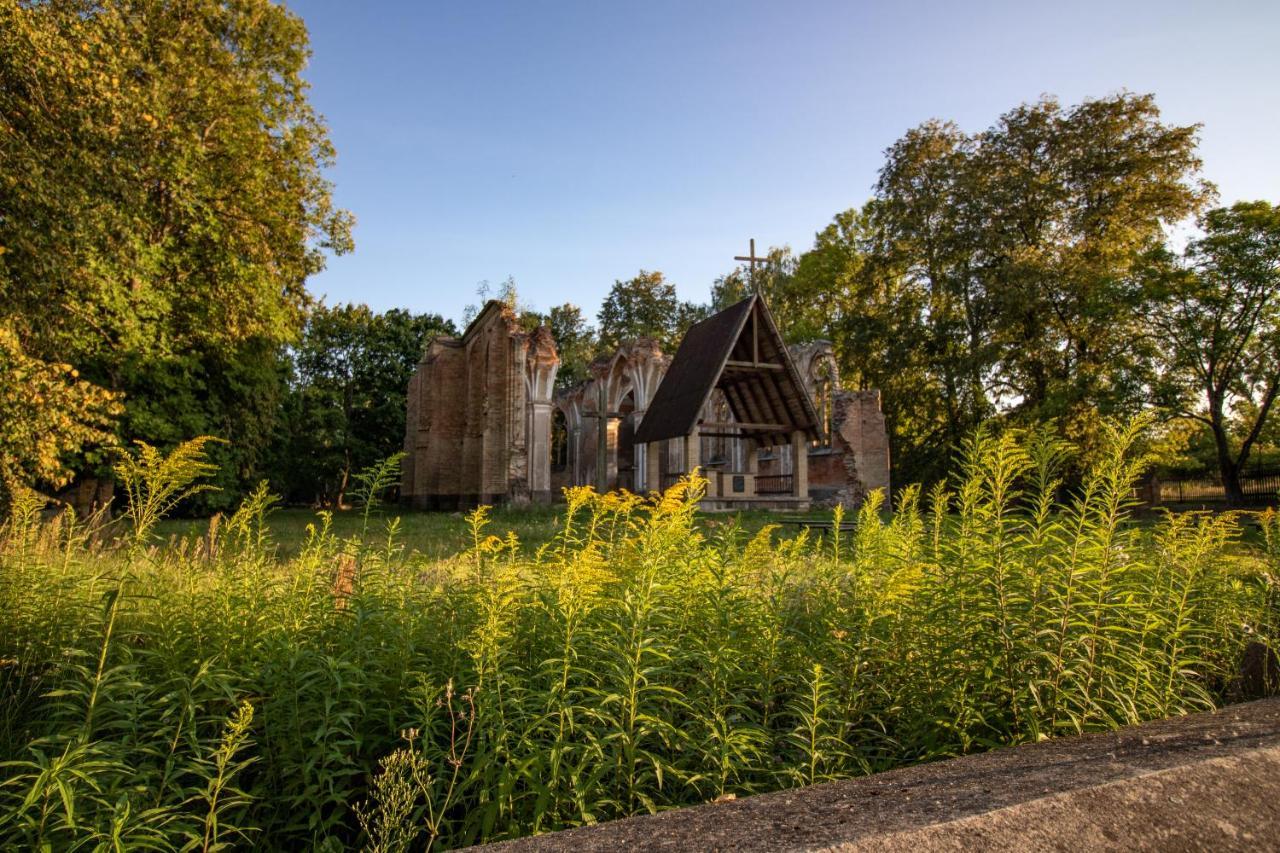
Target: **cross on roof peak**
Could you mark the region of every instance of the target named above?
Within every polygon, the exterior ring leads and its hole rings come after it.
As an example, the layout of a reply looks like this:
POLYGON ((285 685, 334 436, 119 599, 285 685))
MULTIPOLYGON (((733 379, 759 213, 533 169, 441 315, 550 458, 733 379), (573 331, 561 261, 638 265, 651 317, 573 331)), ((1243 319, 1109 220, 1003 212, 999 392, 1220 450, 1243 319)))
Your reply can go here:
POLYGON ((763 257, 757 256, 755 252, 755 241, 752 237, 749 242, 750 249, 748 256, 735 256, 733 260, 747 262, 749 265, 749 278, 753 293, 759 293, 759 288, 756 278, 756 263, 765 264, 768 259, 767 255, 763 257))

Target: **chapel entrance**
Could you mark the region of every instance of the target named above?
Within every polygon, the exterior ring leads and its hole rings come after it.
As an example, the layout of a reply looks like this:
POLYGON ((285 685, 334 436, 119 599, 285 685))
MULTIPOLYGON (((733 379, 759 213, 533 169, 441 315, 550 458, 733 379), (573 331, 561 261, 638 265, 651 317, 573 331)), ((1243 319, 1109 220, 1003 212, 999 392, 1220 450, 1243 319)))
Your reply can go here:
POLYGON ((650 478, 664 485, 698 468, 706 479, 706 491, 702 504, 705 509, 726 509, 735 507, 806 508, 809 502, 807 467, 809 445, 820 439, 818 414, 765 302, 755 294, 688 329, 634 439, 646 445, 650 478), (759 452, 769 448, 786 455, 791 466, 788 472, 764 474, 759 468, 759 452), (659 461, 667 451, 665 471, 659 461))

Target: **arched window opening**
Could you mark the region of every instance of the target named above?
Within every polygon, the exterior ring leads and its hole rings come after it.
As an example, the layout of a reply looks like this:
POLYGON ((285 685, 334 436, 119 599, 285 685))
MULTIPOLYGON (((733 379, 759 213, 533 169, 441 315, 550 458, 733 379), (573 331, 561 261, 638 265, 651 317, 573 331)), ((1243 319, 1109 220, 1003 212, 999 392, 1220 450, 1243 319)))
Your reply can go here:
POLYGON ((560 408, 555 408, 552 415, 550 447, 550 464, 551 470, 559 472, 566 470, 568 463, 569 437, 567 419, 564 412, 560 408))
POLYGON ((830 361, 824 358, 815 361, 812 374, 815 397, 815 405, 819 419, 818 424, 819 437, 814 444, 815 447, 830 447, 832 443, 834 395, 835 391, 833 369, 830 361))

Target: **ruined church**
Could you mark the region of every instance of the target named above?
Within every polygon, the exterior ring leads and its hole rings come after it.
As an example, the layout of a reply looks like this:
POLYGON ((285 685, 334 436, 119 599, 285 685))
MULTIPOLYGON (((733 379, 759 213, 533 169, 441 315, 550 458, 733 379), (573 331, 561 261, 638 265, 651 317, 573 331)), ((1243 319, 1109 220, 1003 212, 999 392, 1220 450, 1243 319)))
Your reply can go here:
POLYGON ((874 490, 890 490, 888 444, 878 391, 842 391, 836 362, 829 341, 786 346, 763 298, 752 296, 691 327, 674 354, 664 354, 653 340, 639 339, 592 363, 588 380, 573 388, 554 390, 559 360, 548 328, 527 331, 503 302, 490 301, 459 338, 437 337, 430 342, 409 384, 401 500, 420 509, 456 509, 482 504, 542 502, 555 499, 567 485, 646 492, 668 487, 697 467, 707 479, 705 509, 763 508, 796 509, 839 503, 855 508, 874 490))

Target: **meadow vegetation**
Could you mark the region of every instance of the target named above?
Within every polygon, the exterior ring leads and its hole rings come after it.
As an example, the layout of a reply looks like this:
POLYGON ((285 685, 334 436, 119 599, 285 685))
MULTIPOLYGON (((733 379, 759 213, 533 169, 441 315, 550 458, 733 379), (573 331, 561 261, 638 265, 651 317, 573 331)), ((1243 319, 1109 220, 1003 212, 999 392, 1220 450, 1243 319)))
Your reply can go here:
POLYGON ((1068 448, 1048 432, 981 431, 968 442, 957 475, 925 496, 907 488, 890 515, 874 500, 862 507, 853 532, 817 537, 698 523, 696 478, 651 498, 570 489, 543 544, 525 549, 515 534, 495 536, 484 508, 468 516, 469 546, 447 557, 405 549, 400 525, 363 513, 360 530, 339 536, 323 513, 297 547, 278 553, 269 524, 273 498, 260 488, 233 514, 166 543, 157 533, 160 516, 210 473, 200 442, 167 456, 142 448, 116 471, 129 497, 129 530, 112 534, 104 520, 42 515, 42 500, 20 490, 0 542, 0 845, 17 848, 213 849, 251 844, 268 849, 423 849, 538 833, 643 812, 863 774, 894 766, 1212 708, 1228 700, 1244 644, 1280 636, 1280 520, 1262 513, 1260 545, 1241 545, 1239 515, 1182 514, 1141 526, 1130 519, 1131 484, 1145 462, 1134 450, 1141 425, 1110 425, 1082 481, 1067 490, 1060 479, 1068 448))

